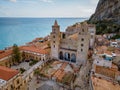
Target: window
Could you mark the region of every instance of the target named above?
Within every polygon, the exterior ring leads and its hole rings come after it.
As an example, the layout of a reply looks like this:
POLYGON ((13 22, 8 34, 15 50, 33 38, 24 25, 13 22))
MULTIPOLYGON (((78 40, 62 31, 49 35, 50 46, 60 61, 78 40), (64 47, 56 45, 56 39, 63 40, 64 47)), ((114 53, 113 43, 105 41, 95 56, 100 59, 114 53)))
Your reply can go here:
POLYGON ((65 34, 63 32, 63 39, 65 39, 65 34))
POLYGON ((84 29, 82 29, 82 32, 84 32, 84 29))
POLYGON ((41 57, 38 59, 41 60, 41 57))
POLYGON ((55 36, 52 37, 55 38, 55 36))
POLYGON ((81 41, 84 41, 84 38, 82 38, 81 41))
POLYGON ((52 42, 55 43, 55 41, 52 42))
POLYGON ((13 85, 11 85, 11 90, 13 90, 13 85))
POLYGON ((84 45, 85 44, 81 44, 82 48, 84 45))
POLYGON ((26 81, 23 82, 26 83, 26 81))
POLYGON ((36 59, 37 60, 38 60, 37 56, 36 59))
POLYGON ((81 49, 81 53, 83 50, 84 49, 81 49))
POLYGON ((55 49, 55 44, 54 47, 55 49))
POLYGON ((91 38, 93 38, 93 35, 91 35, 91 38))
POLYGON ((79 34, 81 34, 80 31, 79 34))
POLYGON ((17 80, 17 84, 19 84, 19 80, 17 80))

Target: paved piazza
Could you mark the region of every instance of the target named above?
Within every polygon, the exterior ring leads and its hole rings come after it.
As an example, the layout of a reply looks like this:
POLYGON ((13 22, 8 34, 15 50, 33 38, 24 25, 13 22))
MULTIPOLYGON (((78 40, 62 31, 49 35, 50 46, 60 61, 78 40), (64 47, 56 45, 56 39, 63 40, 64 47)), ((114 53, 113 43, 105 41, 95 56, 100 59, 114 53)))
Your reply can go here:
POLYGON ((23 62, 18 65, 14 65, 10 68, 17 69, 24 68, 25 70, 29 70, 31 66, 29 66, 29 62, 23 62))

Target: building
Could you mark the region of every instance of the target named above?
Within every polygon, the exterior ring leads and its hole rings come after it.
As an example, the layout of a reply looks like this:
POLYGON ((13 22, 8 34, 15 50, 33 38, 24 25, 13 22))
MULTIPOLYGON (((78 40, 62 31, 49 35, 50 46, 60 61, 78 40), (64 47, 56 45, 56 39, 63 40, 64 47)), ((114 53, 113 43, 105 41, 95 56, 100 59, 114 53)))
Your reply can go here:
POLYGON ((117 48, 118 46, 118 42, 110 42, 110 46, 115 47, 117 48))
POLYGON ((90 90, 114 90, 112 89, 117 90, 119 90, 120 88, 119 82, 120 80, 120 71, 119 73, 118 68, 114 63, 113 65, 112 61, 109 61, 102 58, 96 58, 93 63, 91 72, 90 85, 90 90))
POLYGON ((90 90, 119 90, 120 89, 120 85, 117 83, 115 83, 111 81, 100 78, 96 77, 91 77, 92 83, 92 89, 90 90))
POLYGON ((4 50, 6 51, 2 51, 0 54, 0 66, 5 66, 9 67, 13 64, 12 61, 12 50, 4 50))
POLYGON ((112 61, 105 60, 102 58, 98 58, 94 60, 93 63, 95 65, 106 67, 107 67, 111 68, 112 66, 112 61))
POLYGON ((19 72, 19 71, 12 69, 2 66, 0 66, 0 90, 14 90, 12 89, 17 90, 24 90, 22 84, 22 78, 19 72))
MULTIPOLYGON (((21 61, 33 59, 31 60, 39 60, 37 61, 42 60, 48 60, 50 58, 49 53, 47 50, 41 49, 36 48, 38 47, 28 46, 22 46, 18 49, 20 49, 21 55, 21 61)), ((0 52, 0 66, 4 66, 9 67, 13 65, 14 64, 12 60, 12 50, 11 49, 9 50, 5 50, 0 52)))
POLYGON ((47 50, 37 48, 33 46, 23 46, 21 47, 20 48, 20 49, 22 53, 22 58, 25 60, 31 60, 29 59, 35 60, 39 60, 37 61, 44 60, 48 60, 49 58, 49 52, 45 51, 47 50))
POLYGON ((93 48, 94 47, 94 43, 96 30, 94 25, 90 25, 85 22, 81 24, 79 23, 76 24, 67 28, 66 31, 67 32, 60 32, 60 27, 57 22, 56 20, 54 24, 52 27, 52 31, 50 36, 51 38, 51 58, 54 59, 65 61, 76 64, 77 65, 85 64, 88 56, 88 52, 89 48, 93 48))

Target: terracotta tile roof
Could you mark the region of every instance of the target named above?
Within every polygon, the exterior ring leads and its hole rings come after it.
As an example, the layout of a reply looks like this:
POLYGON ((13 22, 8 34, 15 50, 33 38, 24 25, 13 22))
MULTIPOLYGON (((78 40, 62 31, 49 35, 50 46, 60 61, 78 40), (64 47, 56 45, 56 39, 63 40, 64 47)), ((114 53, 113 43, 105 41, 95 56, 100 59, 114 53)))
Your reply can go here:
POLYGON ((62 64, 61 68, 62 70, 66 67, 68 63, 66 63, 66 62, 62 64))
POLYGON ((25 51, 23 50, 28 51, 29 51, 42 54, 48 54, 48 52, 47 51, 43 49, 39 49, 33 46, 21 46, 20 49, 21 50, 25 51))
POLYGON ((112 68, 108 68, 101 66, 99 66, 95 65, 95 73, 101 74, 111 78, 115 79, 115 76, 119 74, 118 68, 114 65, 112 65, 112 68))
POLYGON ((0 59, 10 55, 12 54, 12 50, 8 50, 4 51, 4 52, 0 54, 0 59))
POLYGON ((7 81, 15 76, 19 73, 19 71, 5 67, 6 66, 0 66, 0 79, 6 80, 7 81))
POLYGON ((93 90, 120 90, 120 85, 116 83, 111 82, 113 81, 109 81, 102 79, 100 79, 96 77, 91 77, 93 85, 93 90))
POLYGON ((0 53, 3 53, 4 51, 5 50, 0 50, 0 53))

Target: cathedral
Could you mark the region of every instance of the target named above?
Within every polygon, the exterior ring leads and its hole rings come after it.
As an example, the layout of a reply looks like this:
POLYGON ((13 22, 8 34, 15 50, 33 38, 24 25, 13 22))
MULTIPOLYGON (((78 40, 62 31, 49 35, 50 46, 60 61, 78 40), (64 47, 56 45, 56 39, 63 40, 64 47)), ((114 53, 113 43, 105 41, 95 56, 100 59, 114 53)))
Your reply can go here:
POLYGON ((80 23, 78 23, 74 25, 67 27, 66 31, 64 32, 60 32, 60 27, 55 19, 54 25, 52 27, 52 31, 50 35, 51 41, 50 40, 51 46, 51 58, 54 59, 55 59, 71 63, 71 64, 80 65, 85 65, 88 58, 88 53, 89 49, 94 47, 95 36, 96 30, 95 25, 91 24, 87 24, 86 22, 80 23))

